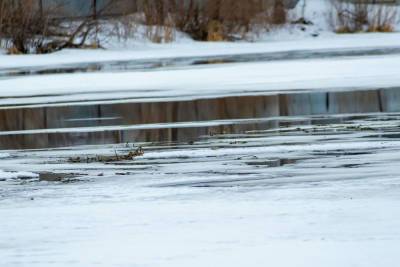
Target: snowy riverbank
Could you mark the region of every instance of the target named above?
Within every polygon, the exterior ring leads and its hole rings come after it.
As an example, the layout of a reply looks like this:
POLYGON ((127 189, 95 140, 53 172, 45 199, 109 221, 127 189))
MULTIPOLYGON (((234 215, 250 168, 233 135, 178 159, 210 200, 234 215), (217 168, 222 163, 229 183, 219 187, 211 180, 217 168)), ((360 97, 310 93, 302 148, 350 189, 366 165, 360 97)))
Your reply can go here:
POLYGON ((90 63, 110 61, 122 61, 152 59, 158 59, 182 57, 216 56, 221 55, 233 55, 253 53, 261 53, 282 52, 289 51, 347 49, 398 47, 400 46, 400 33, 365 33, 363 34, 352 34, 330 35, 325 37, 288 40, 257 42, 252 43, 244 42, 229 43, 223 42, 189 42, 165 44, 160 45, 147 43, 139 44, 129 48, 124 48, 104 50, 66 50, 52 54, 42 55, 10 55, 0 54, 0 69, 8 69, 24 67, 42 67, 46 66, 85 63, 90 62, 90 63))

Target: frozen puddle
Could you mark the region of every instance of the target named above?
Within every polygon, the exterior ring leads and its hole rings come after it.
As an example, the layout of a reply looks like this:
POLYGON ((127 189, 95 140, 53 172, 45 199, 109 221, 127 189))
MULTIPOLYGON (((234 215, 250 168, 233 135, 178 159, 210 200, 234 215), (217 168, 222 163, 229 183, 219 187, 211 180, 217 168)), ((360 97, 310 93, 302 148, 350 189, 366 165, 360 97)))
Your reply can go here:
POLYGON ((13 149, 2 153, 0 161, 0 227, 0 266, 12 266, 268 266, 395 266, 400 259, 398 252, 400 241, 400 176, 400 92, 395 89, 346 92, 289 94, 219 98, 191 101, 140 103, 112 103, 105 105, 71 105, 47 107, 1 107, 0 116, 3 122, 0 137, 1 147, 13 149), (144 155, 133 159, 108 162, 73 163, 70 159, 122 156, 140 146, 144 149, 144 155), (32 174, 28 176, 1 177, 16 172, 32 174))

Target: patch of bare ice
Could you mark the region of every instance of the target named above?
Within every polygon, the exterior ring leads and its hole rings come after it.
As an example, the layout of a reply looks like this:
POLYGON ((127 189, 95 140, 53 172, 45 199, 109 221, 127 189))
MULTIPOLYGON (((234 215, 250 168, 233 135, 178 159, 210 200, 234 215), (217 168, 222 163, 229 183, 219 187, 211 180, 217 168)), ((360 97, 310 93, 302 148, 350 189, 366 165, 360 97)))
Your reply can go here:
POLYGON ((31 172, 21 171, 23 172, 10 172, 2 170, 0 170, 0 180, 18 179, 23 178, 35 178, 39 175, 31 172))

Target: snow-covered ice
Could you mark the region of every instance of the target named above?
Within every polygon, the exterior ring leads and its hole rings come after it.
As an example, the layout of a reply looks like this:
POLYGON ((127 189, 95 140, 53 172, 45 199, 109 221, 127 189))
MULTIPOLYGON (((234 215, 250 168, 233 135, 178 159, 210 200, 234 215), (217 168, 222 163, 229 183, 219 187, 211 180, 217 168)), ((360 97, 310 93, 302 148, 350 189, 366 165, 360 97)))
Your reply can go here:
POLYGON ((34 173, 30 172, 19 172, 15 171, 9 172, 1 170, 0 171, 0 180, 16 179, 25 178, 33 178, 38 177, 38 175, 34 173))
POLYGON ((144 143, 145 155, 127 164, 73 164, 66 162, 69 156, 121 153, 128 148, 123 145, 77 147, 51 150, 9 151, 10 156, 0 161, 0 169, 6 168, 39 173, 46 170, 61 173, 75 173, 78 178, 59 182, 42 181, 37 177, 0 182, 0 262, 2 266, 189 266, 219 265, 240 266, 378 266, 395 266, 400 259, 397 250, 400 240, 399 193, 400 180, 398 176, 400 144, 398 137, 399 114, 379 114, 368 117, 348 118, 337 124, 312 125, 295 124, 266 131, 255 131, 239 135, 221 135, 205 137, 191 145, 163 146, 144 143))
POLYGON ((7 99, 3 99, 4 103, 17 103, 22 104, 39 102, 76 101, 131 98, 143 101, 147 99, 189 97, 193 99, 211 96, 221 96, 247 94, 258 94, 273 93, 278 91, 333 90, 378 88, 395 87, 400 85, 400 78, 398 71, 400 67, 400 56, 396 55, 389 56, 369 56, 350 58, 320 59, 238 64, 213 65, 205 67, 163 71, 141 72, 106 73, 47 75, 0 80, 0 88, 12 88, 12 90, 0 90, 0 96, 7 99), (25 97, 36 96, 30 99, 19 98, 23 96, 25 97), (41 96, 45 98, 37 98, 41 96))

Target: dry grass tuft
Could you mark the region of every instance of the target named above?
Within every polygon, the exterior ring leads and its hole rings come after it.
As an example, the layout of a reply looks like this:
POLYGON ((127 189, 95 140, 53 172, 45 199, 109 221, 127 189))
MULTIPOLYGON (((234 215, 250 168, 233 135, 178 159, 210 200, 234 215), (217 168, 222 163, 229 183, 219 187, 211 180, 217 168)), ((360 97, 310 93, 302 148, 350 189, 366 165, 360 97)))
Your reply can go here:
POLYGON ((331 25, 337 33, 375 32, 393 32, 395 29, 395 25, 398 21, 398 6, 391 4, 369 4, 362 0, 352 1, 354 2, 346 2, 338 0, 332 0, 331 25))

